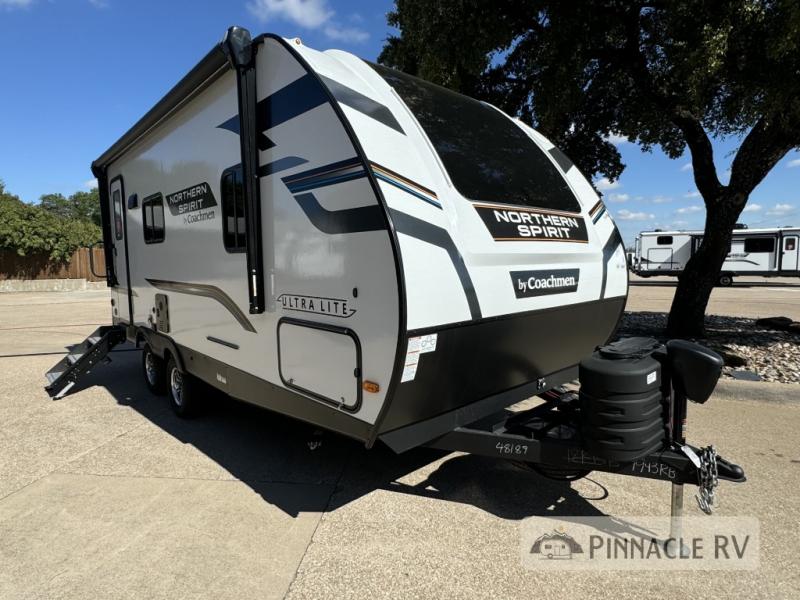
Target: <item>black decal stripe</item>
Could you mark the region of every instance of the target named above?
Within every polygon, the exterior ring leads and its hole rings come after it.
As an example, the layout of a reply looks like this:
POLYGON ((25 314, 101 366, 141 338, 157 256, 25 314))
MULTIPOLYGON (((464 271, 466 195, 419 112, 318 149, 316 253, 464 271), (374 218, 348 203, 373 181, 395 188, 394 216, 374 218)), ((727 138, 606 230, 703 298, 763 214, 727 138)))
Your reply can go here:
POLYGON ((589 211, 589 215, 593 217, 594 214, 603 204, 602 200, 598 200, 598 201, 589 211))
POLYGON ((288 185, 314 176, 332 173, 339 170, 351 167, 363 167, 363 164, 358 157, 354 157, 314 168, 282 178, 282 181, 288 185))
POLYGON ((246 316, 232 299, 224 291, 217 287, 209 285, 165 280, 151 279, 147 278, 146 281, 158 289, 167 291, 210 298, 218 302, 225 307, 228 311, 246 331, 256 333, 256 330, 246 316))
POLYGON ((391 209, 391 213, 395 227, 398 232, 442 248, 447 252, 457 273, 467 300, 472 320, 480 319, 482 315, 479 303, 474 286, 462 256, 449 234, 445 229, 402 212, 391 209))
POLYGON ((258 170, 258 177, 265 177, 284 170, 307 163, 307 160, 296 156, 288 156, 260 166, 258 170))
POLYGON ((260 131, 265 131, 279 125, 327 102, 327 98, 315 78, 307 74, 298 79, 258 102, 258 123, 260 131))
POLYGON ((361 161, 357 158, 340 161, 284 177, 282 180, 293 194, 352 180, 365 177, 366 172, 361 161))
POLYGON ((592 218, 592 223, 595 224, 599 221, 602 216, 606 213, 606 209, 604 205, 592 218))
POLYGON ((560 149, 555 146, 548 151, 565 174, 575 165, 560 149))
MULTIPOLYGON (((258 131, 263 132, 292 119, 318 106, 327 103, 327 97, 313 76, 306 74, 258 102, 256 110, 258 131)), ((240 122, 237 114, 216 127, 240 134, 240 122)), ((258 144, 260 150, 264 150, 274 146, 273 142, 262 133, 259 137, 258 144)))
POLYGON ((321 75, 320 78, 327 87, 337 101, 387 126, 404 135, 404 131, 388 107, 336 81, 321 75))
POLYGON ((322 207, 312 193, 305 193, 294 196, 296 200, 313 225, 326 234, 334 234, 353 233, 369 231, 386 230, 386 224, 381 207, 377 204, 368 206, 334 211, 329 211, 322 207))
POLYGON ((623 244, 621 236, 617 228, 615 226, 608 240, 603 248, 602 281, 601 285, 600 296, 601 300, 605 298, 605 293, 608 274, 608 264, 619 245, 623 244))

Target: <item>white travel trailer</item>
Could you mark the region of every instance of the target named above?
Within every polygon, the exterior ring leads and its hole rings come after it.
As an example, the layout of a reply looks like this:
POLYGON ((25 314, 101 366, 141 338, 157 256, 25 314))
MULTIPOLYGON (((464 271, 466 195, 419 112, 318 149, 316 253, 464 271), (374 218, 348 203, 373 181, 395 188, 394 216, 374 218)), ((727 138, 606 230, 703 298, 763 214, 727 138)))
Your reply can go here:
MULTIPOLYGON (((152 392, 166 393, 178 414, 189 414, 205 383, 237 398, 361 440, 369 447, 380 440, 398 452, 427 444, 548 465, 548 475, 584 473, 589 468, 698 484, 698 470, 662 408, 673 396, 705 401, 718 377, 722 362, 712 353, 641 343, 620 361, 619 347, 606 357, 592 352, 612 337, 624 308, 628 286, 625 253, 618 230, 588 181, 558 149, 536 132, 489 105, 340 51, 316 52, 293 40, 231 28, 224 39, 135 126, 93 163, 101 195, 107 281, 112 291, 112 325, 100 329, 48 372, 48 390, 59 398, 115 344, 127 339, 143 348, 143 373, 152 392), (579 423, 576 403, 555 388, 577 377, 579 364, 587 356, 595 362, 581 366, 603 403, 613 403, 600 372, 610 364, 625 390, 644 394, 645 409, 605 429, 599 412, 592 426, 579 423), (690 356, 711 383, 707 391, 672 393, 682 366, 664 366, 650 357, 659 347, 664 357, 690 356), (513 421, 486 429, 475 422, 537 393, 548 401, 534 413, 518 413, 513 421), (569 416, 576 436, 567 441, 537 434, 569 416), (649 360, 646 374, 630 368, 640 360, 649 360), (594 439, 592 454, 583 446, 594 439)), ((740 468, 719 459, 720 476, 737 482, 745 478, 740 468)))
MULTIPOLYGON (((735 229, 729 253, 721 269, 719 285, 731 286, 734 276, 741 275, 800 277, 800 228, 786 227, 782 228, 735 229)), ((631 262, 631 270, 642 277, 659 276, 676 276, 680 274, 702 241, 703 231, 647 231, 640 233, 635 242, 635 252, 631 262)))

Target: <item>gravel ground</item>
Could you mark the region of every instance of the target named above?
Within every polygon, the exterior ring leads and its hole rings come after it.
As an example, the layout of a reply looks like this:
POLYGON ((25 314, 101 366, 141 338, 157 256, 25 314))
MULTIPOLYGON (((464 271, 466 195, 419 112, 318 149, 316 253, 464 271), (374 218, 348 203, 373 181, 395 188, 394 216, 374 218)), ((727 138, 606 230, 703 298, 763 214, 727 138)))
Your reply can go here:
MULTIPOLYGON (((706 337, 691 340, 718 351, 725 359, 724 376, 733 377, 733 371, 749 371, 756 374, 764 381, 800 384, 800 334, 773 330, 757 325, 755 319, 710 315, 706 316, 706 337)), ((641 336, 653 337, 663 341, 667 320, 667 312, 625 312, 618 333, 618 337, 641 336)))

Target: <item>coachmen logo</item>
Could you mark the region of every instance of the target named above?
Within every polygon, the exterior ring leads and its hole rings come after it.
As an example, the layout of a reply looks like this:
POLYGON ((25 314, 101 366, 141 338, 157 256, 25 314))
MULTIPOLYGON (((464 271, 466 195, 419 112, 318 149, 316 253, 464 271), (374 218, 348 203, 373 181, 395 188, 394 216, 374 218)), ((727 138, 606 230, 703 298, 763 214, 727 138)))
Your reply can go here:
POLYGON ((583 218, 579 215, 555 212, 538 209, 518 208, 514 209, 485 205, 476 204, 475 208, 495 241, 544 241, 588 243, 588 238, 586 226, 583 218))
POLYGON ((516 297, 523 298, 573 292, 577 291, 579 280, 579 269, 561 269, 559 270, 514 271, 510 273, 516 297))

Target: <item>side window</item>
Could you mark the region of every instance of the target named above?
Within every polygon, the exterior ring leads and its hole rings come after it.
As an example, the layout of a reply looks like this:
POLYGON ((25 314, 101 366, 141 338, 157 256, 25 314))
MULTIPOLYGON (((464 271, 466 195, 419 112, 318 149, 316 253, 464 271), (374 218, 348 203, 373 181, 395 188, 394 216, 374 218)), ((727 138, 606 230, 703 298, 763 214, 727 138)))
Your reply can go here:
POLYGON ((223 239, 226 250, 233 253, 246 252, 246 226, 242 171, 241 166, 230 168, 223 172, 221 179, 221 198, 223 221, 223 239))
POLYGON ((142 202, 144 239, 146 244, 159 243, 164 241, 165 237, 165 226, 164 215, 163 196, 159 193, 144 199, 142 202))
POLYGON ((791 251, 795 250, 796 246, 796 239, 798 238, 790 237, 789 238, 785 238, 785 250, 787 251, 791 251))
POLYGON ((673 236, 658 236, 657 239, 657 244, 660 245, 672 245, 673 241, 673 236))
POLYGON ((744 251, 747 253, 766 253, 773 252, 775 248, 775 242, 774 238, 746 238, 744 244, 744 251))
POLYGON ((123 222, 122 209, 121 194, 119 188, 113 191, 113 209, 114 217, 115 239, 120 241, 123 237, 123 222))

